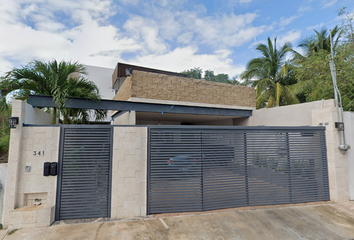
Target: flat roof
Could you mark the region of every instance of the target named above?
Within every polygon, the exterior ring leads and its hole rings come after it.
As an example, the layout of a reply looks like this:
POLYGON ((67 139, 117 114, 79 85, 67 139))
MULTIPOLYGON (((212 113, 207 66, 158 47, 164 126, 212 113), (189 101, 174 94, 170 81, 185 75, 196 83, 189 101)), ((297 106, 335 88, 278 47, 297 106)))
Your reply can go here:
POLYGON ((169 75, 183 77, 187 77, 187 75, 185 74, 174 72, 156 69, 139 66, 123 63, 118 62, 116 67, 112 75, 112 87, 114 86, 118 78, 123 77, 127 77, 126 70, 127 69, 137 70, 146 72, 150 72, 155 73, 169 75))
POLYGON ((187 75, 185 74, 174 72, 156 69, 150 68, 134 65, 123 63, 118 62, 117 65, 116 69, 118 70, 117 75, 117 77, 126 77, 126 69, 139 70, 139 71, 150 72, 168 75, 178 76, 183 77, 187 77, 187 75))

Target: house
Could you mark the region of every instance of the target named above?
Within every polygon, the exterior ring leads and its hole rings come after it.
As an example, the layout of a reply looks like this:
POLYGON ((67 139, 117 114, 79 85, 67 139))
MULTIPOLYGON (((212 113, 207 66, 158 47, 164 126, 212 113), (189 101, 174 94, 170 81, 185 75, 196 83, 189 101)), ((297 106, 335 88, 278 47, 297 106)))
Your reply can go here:
MULTIPOLYGON (((106 86, 104 91, 114 99, 95 102, 82 99, 69 99, 65 105, 70 108, 87 108, 112 110, 113 123, 92 125, 50 125, 50 115, 34 107, 55 107, 51 98, 40 96, 32 96, 27 103, 14 100, 12 116, 18 118, 18 124, 11 131, 11 141, 5 191, 3 221, 4 227, 15 228, 49 226, 55 220, 61 220, 104 217, 114 219, 145 217, 152 214, 204 211, 237 207, 328 201, 347 201, 354 192, 349 183, 350 176, 354 176, 354 167, 349 161, 351 152, 341 152, 338 148, 340 132, 336 128, 337 115, 334 100, 329 100, 275 108, 255 110, 255 94, 252 88, 217 83, 187 78, 182 74, 119 63, 108 80, 108 68, 96 75, 90 74, 92 81, 106 74, 100 81, 108 82, 112 89, 106 86)), ((354 126, 354 118, 350 113, 346 113, 345 123, 349 132, 354 126)), ((353 144, 353 136, 347 136, 353 144)))
POLYGON ((98 86, 104 99, 110 99, 124 101, 157 104, 165 104, 167 108, 163 111, 158 112, 136 111, 134 108, 129 111, 115 111, 112 115, 115 123, 123 125, 127 124, 132 125, 217 125, 231 126, 237 125, 239 118, 246 118, 250 116, 255 107, 255 93, 253 88, 213 82, 197 79, 190 79, 184 74, 154 69, 122 63, 118 63, 112 74, 111 93, 108 88, 107 75, 111 69, 99 68, 90 66, 86 66, 89 80, 94 81, 98 86), (177 106, 199 107, 202 111, 197 114, 179 113, 175 113, 173 108, 177 106), (223 113, 210 114, 211 109, 225 109, 240 110, 240 114, 221 114, 223 113), (116 95, 109 97, 113 91, 116 95))

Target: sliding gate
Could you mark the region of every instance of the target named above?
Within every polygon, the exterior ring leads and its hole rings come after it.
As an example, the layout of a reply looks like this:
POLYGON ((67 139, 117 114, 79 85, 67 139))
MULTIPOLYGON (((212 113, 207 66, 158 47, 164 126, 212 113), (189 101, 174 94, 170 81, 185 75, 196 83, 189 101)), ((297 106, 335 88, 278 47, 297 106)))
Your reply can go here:
POLYGON ((325 127, 244 127, 222 128, 209 127, 199 128, 170 128, 159 127, 149 129, 148 210, 148 214, 175 212, 200 211, 247 206, 312 202, 329 200, 329 194, 325 134, 325 127))

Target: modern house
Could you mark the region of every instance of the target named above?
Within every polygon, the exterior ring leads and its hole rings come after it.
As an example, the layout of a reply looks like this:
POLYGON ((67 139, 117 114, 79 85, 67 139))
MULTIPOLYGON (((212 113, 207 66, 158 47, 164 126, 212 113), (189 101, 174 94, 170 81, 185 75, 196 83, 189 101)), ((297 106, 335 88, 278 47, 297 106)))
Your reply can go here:
MULTIPOLYGON (((12 116, 18 118, 18 124, 11 131, 11 140, 4 202, 3 223, 5 227, 14 228, 48 226, 55 220, 94 218, 101 217, 115 219, 142 217, 163 213, 192 212, 248 206, 301 203, 323 201, 346 201, 354 195, 354 190, 349 183, 354 172, 354 165, 349 162, 351 152, 341 152, 338 148, 340 132, 336 128, 337 115, 333 100, 321 101, 275 108, 255 110, 255 94, 252 88, 186 78, 183 74, 119 63, 110 77, 107 69, 103 69, 101 73, 91 74, 100 70, 93 67, 88 69, 90 80, 104 82, 110 84, 100 87, 102 93, 112 96, 111 100, 103 100, 99 103, 80 99, 69 99, 65 106, 71 108, 88 108, 112 110, 112 125, 50 125, 50 116, 34 107, 55 107, 51 98, 34 96, 27 100, 29 104, 14 100, 12 116)), ((346 112, 345 124, 348 130, 354 128, 354 116, 346 112)), ((354 143, 353 136, 348 134, 349 144, 354 143)))
POLYGON ((253 88, 213 82, 197 79, 191 79, 182 74, 152 69, 125 64, 118 63, 112 77, 112 86, 116 93, 113 99, 115 100, 150 103, 171 105, 163 112, 154 112, 131 111, 125 114, 118 111, 113 117, 118 123, 123 124, 127 114, 134 115, 128 119, 134 118, 129 123, 135 125, 223 125, 230 126, 237 125, 238 118, 249 117, 250 115, 245 116, 244 113, 251 113, 255 108, 255 93, 253 88), (204 114, 172 113, 175 106, 179 106, 200 107, 205 109, 204 114), (227 109, 240 110, 240 114, 231 116, 219 114, 207 114, 207 109, 227 109))

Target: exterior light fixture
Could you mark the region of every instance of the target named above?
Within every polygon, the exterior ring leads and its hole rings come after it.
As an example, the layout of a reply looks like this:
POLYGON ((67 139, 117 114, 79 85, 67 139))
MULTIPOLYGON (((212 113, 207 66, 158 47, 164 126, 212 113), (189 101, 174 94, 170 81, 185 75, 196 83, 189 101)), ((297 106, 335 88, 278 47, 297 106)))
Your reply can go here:
POLYGON ((10 128, 16 128, 17 124, 18 126, 19 121, 19 117, 12 117, 10 118, 9 119, 9 123, 8 121, 9 127, 10 128))

